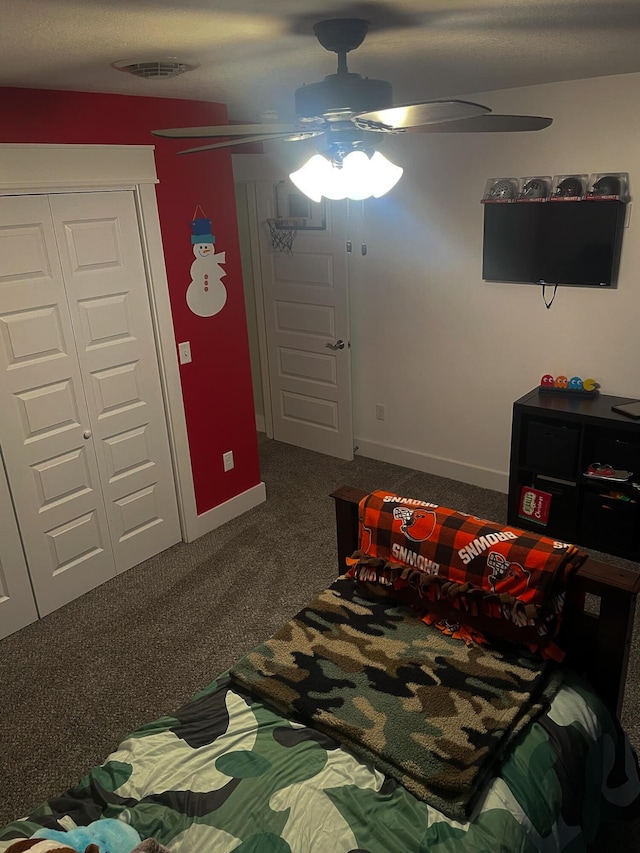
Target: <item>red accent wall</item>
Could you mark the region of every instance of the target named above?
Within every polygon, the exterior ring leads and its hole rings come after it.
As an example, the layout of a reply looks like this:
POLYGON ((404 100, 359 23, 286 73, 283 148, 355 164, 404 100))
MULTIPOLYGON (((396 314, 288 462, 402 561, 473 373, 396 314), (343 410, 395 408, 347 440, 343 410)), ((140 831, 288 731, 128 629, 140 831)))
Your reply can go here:
POLYGON ((154 145, 159 183, 156 187, 176 341, 191 341, 193 363, 180 367, 198 513, 202 513, 260 483, 260 477, 231 160, 228 149, 178 157, 174 152, 200 143, 151 137, 150 129, 227 123, 226 106, 207 102, 47 90, 0 88, 0 142, 84 144, 131 144, 154 145), (226 251, 224 283, 228 293, 225 307, 213 317, 203 318, 191 313, 185 300, 193 258, 190 223, 198 203, 212 221, 216 251, 226 251), (233 450, 235 469, 223 472, 222 453, 233 450))

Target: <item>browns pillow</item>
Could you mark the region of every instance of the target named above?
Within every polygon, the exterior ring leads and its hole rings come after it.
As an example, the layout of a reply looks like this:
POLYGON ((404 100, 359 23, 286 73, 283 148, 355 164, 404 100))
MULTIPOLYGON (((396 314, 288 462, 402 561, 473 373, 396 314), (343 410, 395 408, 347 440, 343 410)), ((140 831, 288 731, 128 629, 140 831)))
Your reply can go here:
POLYGON ((391 590, 406 602, 447 619, 454 614, 460 623, 541 649, 558 633, 568 579, 587 557, 574 546, 509 526, 503 526, 424 501, 377 490, 363 498, 359 507, 360 532, 359 549, 348 562, 348 576, 391 590))

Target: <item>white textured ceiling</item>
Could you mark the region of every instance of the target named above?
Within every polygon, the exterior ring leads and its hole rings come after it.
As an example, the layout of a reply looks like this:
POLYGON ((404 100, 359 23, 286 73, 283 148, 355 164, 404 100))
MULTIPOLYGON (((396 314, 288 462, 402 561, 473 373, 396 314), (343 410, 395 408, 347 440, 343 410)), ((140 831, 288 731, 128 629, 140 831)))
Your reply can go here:
POLYGON ((337 0, 69 0, 0 0, 0 86, 94 91, 227 102, 231 119, 256 122, 262 112, 274 111, 281 120, 293 120, 293 91, 302 84, 314 82, 335 71, 336 56, 321 48, 312 33, 313 22, 331 17, 361 17, 370 20, 370 31, 363 45, 349 56, 349 69, 393 83, 395 104, 549 82, 640 71, 640 0, 559 0, 493 0, 387 0, 383 2, 344 3, 337 0), (154 60, 168 57, 199 65, 198 69, 176 78, 159 81, 141 80, 113 69, 110 63, 120 60, 154 60))

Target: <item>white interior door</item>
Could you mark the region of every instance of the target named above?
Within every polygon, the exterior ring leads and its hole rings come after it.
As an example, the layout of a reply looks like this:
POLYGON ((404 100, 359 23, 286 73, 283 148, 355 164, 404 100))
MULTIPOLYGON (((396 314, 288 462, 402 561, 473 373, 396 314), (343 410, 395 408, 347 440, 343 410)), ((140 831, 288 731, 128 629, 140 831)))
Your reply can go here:
MULTIPOLYGON (((274 216, 273 184, 266 182, 257 186, 257 204, 260 223, 260 252, 273 437, 277 440, 348 460, 353 459, 353 445, 347 251, 346 203, 326 203, 326 230, 298 231, 291 253, 273 251, 265 220, 274 216)), ((299 192, 291 185, 292 193, 299 192)))
POLYGON ((0 505, 3 509, 0 513, 0 640, 36 620, 38 616, 23 551, 18 528, 13 509, 4 467, 0 456, 0 505))
POLYGON ((40 616, 44 615, 115 575, 115 566, 90 424, 47 196, 0 197, 0 427, 0 440, 40 616))
POLYGON ((116 568, 119 573, 162 551, 181 539, 176 493, 136 209, 131 191, 51 195, 50 201, 95 446, 116 568))

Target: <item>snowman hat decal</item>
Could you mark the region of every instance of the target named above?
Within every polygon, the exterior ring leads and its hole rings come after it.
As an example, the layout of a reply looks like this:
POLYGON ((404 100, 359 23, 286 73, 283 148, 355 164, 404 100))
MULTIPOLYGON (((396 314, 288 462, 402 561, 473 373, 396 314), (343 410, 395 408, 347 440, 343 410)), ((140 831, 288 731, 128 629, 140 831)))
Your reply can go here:
POLYGON ((194 217, 190 224, 192 230, 191 241, 192 245, 203 243, 208 243, 215 244, 215 237, 212 231, 212 220, 206 217, 202 208, 198 205, 195 212, 194 217), (197 216, 198 211, 203 215, 197 216))

